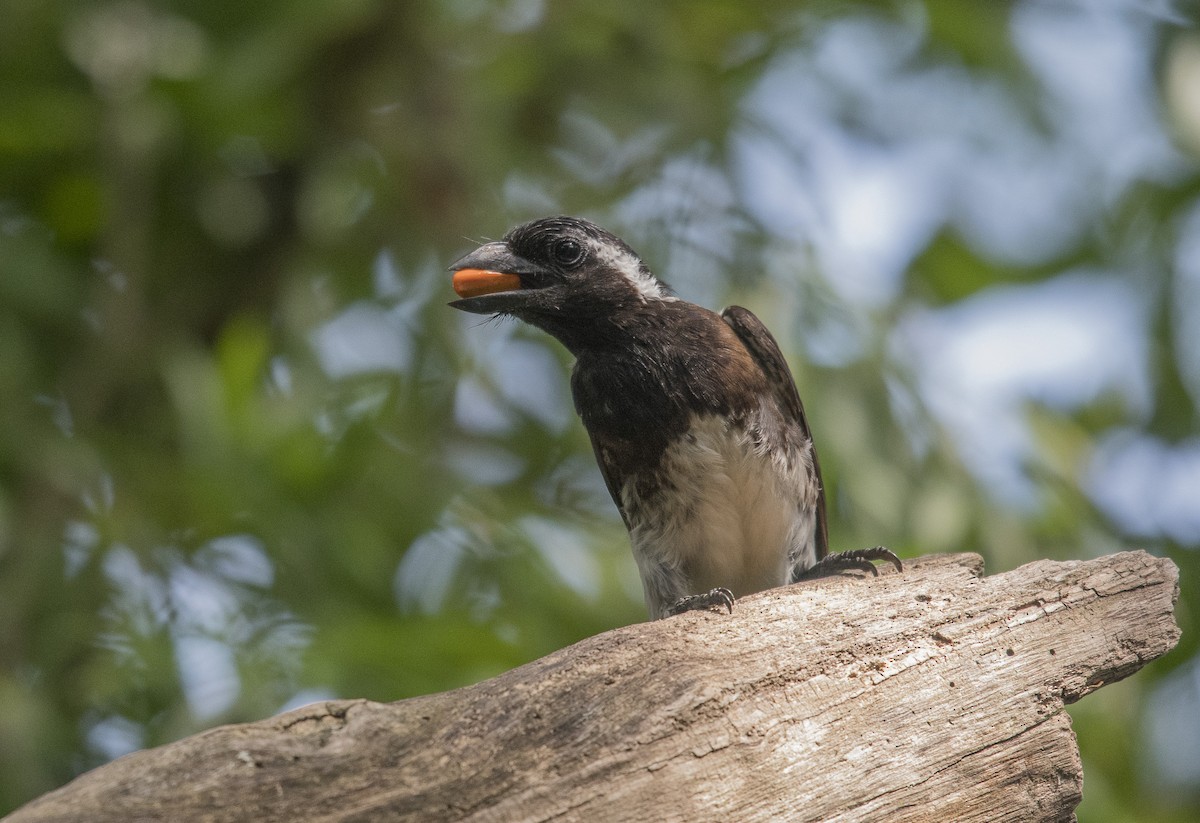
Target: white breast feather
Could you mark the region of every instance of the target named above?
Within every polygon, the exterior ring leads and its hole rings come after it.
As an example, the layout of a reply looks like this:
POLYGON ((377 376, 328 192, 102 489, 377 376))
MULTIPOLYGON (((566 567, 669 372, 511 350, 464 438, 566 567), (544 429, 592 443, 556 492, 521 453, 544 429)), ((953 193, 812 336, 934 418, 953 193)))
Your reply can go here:
POLYGON ((811 459, 809 450, 759 449, 743 428, 732 427, 724 417, 711 416, 694 420, 687 436, 668 447, 661 468, 672 484, 646 506, 640 504, 632 481, 622 489, 622 502, 630 521, 631 542, 644 578, 659 563, 685 571, 692 594, 718 586, 728 587, 738 596, 787 583, 790 558, 813 542, 812 510, 816 489, 810 481, 811 459))

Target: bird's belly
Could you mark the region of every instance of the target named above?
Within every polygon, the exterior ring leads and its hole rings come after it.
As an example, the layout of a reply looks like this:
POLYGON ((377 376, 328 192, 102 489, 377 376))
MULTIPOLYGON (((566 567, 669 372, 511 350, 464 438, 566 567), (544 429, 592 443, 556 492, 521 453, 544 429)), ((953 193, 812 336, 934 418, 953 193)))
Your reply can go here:
POLYGON ((623 503, 630 516, 631 540, 640 566, 663 563, 682 571, 692 593, 725 586, 739 596, 787 583, 789 571, 789 553, 795 541, 811 535, 811 501, 806 522, 804 485, 808 475, 798 454, 758 446, 745 429, 717 416, 694 420, 688 434, 667 448, 650 484, 626 484, 623 503), (641 496, 636 486, 654 490, 641 496))

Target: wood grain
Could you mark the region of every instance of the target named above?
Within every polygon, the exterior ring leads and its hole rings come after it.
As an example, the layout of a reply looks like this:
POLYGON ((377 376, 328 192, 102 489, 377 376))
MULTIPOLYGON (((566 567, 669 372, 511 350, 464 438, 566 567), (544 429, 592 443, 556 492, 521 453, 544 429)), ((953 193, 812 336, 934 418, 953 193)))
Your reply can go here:
POLYGON ((12 814, 9 821, 302 821, 461 820, 483 821, 1070 820, 1081 796, 1082 770, 1065 705, 1133 672, 1172 648, 1180 636, 1172 614, 1179 587, 1175 565, 1138 551, 1088 561, 1038 562, 986 578, 976 555, 931 556, 908 562, 905 573, 862 579, 850 575, 773 590, 739 601, 733 614, 697 613, 613 630, 471 687, 390 704, 350 699, 316 704, 259 722, 219 728, 103 765, 12 814))

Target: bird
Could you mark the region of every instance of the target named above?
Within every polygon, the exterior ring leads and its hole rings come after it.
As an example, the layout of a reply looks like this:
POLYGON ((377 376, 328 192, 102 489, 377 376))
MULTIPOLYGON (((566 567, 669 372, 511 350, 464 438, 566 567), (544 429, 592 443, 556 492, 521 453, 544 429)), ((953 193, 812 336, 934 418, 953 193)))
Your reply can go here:
POLYGON ((575 357, 570 382, 575 409, 588 433, 603 479, 627 529, 651 620, 691 611, 733 609, 736 597, 852 568, 878 573, 873 561, 884 560, 903 570, 900 559, 884 546, 829 553, 825 491, 812 435, 795 382, 774 336, 750 310, 732 305, 719 314, 678 297, 622 239, 586 219, 554 215, 518 225, 497 241, 486 243, 452 263, 452 287, 459 298, 448 305, 469 313, 517 318, 555 337, 575 357))

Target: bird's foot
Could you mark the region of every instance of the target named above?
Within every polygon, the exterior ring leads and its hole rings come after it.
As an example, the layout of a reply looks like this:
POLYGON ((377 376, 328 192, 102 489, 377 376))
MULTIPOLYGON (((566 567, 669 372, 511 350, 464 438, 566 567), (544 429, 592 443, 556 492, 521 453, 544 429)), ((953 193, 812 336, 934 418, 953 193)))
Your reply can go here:
POLYGON ((899 558, 890 550, 883 546, 870 548, 845 551, 827 555, 814 565, 797 576, 796 580, 809 580, 846 570, 855 569, 869 572, 873 575, 879 575, 873 562, 882 560, 892 563, 900 573, 904 570, 899 558))
POLYGON ((689 611, 707 609, 719 610, 725 608, 731 615, 735 598, 729 589, 722 587, 717 587, 705 593, 682 597, 669 606, 664 611, 664 616, 671 616, 689 611))

